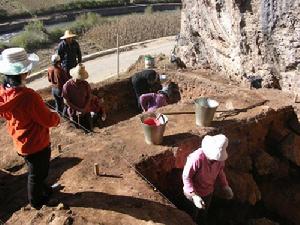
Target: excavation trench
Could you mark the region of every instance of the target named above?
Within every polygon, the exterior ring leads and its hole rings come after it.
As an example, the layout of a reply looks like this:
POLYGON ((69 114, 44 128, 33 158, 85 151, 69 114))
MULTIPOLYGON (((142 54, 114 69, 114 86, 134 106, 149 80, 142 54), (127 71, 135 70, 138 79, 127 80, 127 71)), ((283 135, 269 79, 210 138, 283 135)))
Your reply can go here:
MULTIPOLYGON (((298 151, 300 141, 298 120, 293 107, 272 102, 277 97, 268 102, 266 94, 255 91, 243 90, 236 87, 220 84, 194 74, 185 75, 176 73, 168 75, 170 79, 179 85, 182 100, 177 104, 159 110, 164 113, 189 113, 189 116, 193 116, 193 99, 202 96, 209 96, 219 101, 220 105, 214 123, 210 129, 194 129, 195 125, 191 124, 187 131, 173 137, 169 136, 165 139, 162 145, 169 146, 167 150, 155 155, 150 155, 135 163, 136 169, 153 184, 179 208, 190 214, 192 205, 183 197, 181 175, 188 154, 198 148, 204 135, 209 134, 224 133, 230 140, 228 148, 229 157, 226 163, 226 172, 229 182, 235 193, 235 198, 230 201, 223 200, 218 197, 214 197, 210 211, 211 224, 237 225, 242 224, 260 224, 261 220, 269 219, 283 225, 295 225, 300 223, 300 197, 298 191, 300 187, 300 159, 298 151)), ((94 94, 105 99, 105 107, 108 112, 108 120, 97 125, 100 129, 131 118, 139 114, 131 84, 130 78, 96 84, 92 86, 94 94)))
MULTIPOLYGON (((298 166, 286 154, 287 148, 291 151, 297 149, 296 142, 289 140, 289 136, 293 136, 296 134, 287 127, 288 121, 295 116, 292 108, 284 108, 277 112, 271 111, 262 116, 257 117, 252 121, 245 120, 234 122, 232 124, 222 127, 221 131, 227 135, 230 141, 228 149, 229 157, 226 163, 226 172, 228 180, 235 193, 235 199, 228 201, 214 196, 210 210, 210 220, 211 224, 225 225, 252 224, 259 224, 259 221, 268 219, 283 225, 299 224, 299 203, 297 198, 299 187, 299 181, 300 171, 298 166)), ((136 168, 170 200, 180 209, 185 211, 191 215, 191 203, 184 197, 183 192, 182 173, 186 156, 200 146, 203 134, 196 135, 191 133, 181 137, 181 140, 177 140, 173 147, 161 154, 150 157, 136 164, 136 168)), ((209 134, 218 132, 215 130, 209 134)))

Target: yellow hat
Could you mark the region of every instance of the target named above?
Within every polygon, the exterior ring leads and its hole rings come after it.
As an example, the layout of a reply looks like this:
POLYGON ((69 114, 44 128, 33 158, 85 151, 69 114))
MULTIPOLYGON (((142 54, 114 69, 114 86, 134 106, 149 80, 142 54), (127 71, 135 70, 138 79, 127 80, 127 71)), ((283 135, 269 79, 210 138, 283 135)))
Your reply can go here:
POLYGON ((70 71, 70 75, 71 75, 73 79, 84 80, 88 78, 89 77, 88 73, 85 68, 85 66, 81 63, 79 63, 76 67, 71 69, 70 71))
POLYGON ((64 39, 71 38, 77 36, 77 35, 72 33, 70 30, 66 30, 64 34, 64 36, 60 37, 60 39, 64 39))

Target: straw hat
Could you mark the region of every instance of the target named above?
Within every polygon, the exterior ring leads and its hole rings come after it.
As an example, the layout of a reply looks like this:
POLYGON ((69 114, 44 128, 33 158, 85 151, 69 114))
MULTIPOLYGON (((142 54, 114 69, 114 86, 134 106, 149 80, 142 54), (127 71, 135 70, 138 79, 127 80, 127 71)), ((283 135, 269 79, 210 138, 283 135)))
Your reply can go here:
POLYGON ((224 161, 227 159, 228 155, 226 149, 228 145, 228 139, 225 135, 221 134, 213 136, 207 135, 206 135, 202 141, 202 147, 203 152, 208 159, 211 160, 224 161))
POLYGON ((35 54, 27 54, 24 48, 9 48, 4 50, 0 56, 0 73, 4 74, 5 75, 17 75, 21 74, 26 73, 32 70, 32 67, 39 61, 39 57, 35 54))
POLYGON ((61 60, 60 56, 57 54, 53 54, 51 57, 51 63, 54 65, 61 60))
POLYGON ((66 30, 64 34, 64 36, 60 37, 60 39, 64 39, 71 38, 77 36, 77 35, 72 33, 70 30, 66 30))
POLYGON ((84 80, 88 78, 89 77, 88 73, 85 69, 85 66, 83 64, 79 63, 78 65, 70 70, 70 75, 74 78, 72 79, 84 80))

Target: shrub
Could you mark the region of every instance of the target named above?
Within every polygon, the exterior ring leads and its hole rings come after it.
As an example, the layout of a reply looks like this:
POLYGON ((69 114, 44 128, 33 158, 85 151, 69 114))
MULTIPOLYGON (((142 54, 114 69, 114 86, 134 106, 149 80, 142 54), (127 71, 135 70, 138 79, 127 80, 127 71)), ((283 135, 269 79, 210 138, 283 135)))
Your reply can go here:
POLYGON ((97 24, 101 24, 105 22, 106 20, 101 17, 100 15, 93 13, 86 13, 88 14, 84 14, 78 17, 77 17, 75 21, 70 28, 73 32, 78 33, 84 33, 97 24))
POLYGON ((0 9, 0 19, 6 19, 7 17, 7 11, 3 9, 0 9))
POLYGON ((59 40, 60 37, 63 36, 64 32, 65 31, 59 28, 54 28, 53 30, 49 31, 48 30, 49 36, 49 40, 50 38, 51 42, 57 42, 55 41, 59 40))
POLYGON ((45 28, 44 27, 42 22, 37 20, 37 21, 30 22, 29 24, 25 26, 25 31, 16 36, 11 39, 11 45, 25 48, 27 50, 31 50, 43 47, 45 47, 45 44, 49 44, 50 40, 49 42, 48 34, 45 28))

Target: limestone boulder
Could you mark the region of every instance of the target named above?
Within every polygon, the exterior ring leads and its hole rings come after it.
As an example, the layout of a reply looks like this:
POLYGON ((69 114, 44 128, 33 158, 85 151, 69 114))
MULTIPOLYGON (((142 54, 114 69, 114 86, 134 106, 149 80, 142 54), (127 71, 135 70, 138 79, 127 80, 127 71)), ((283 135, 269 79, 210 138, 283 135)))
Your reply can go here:
POLYGON ((294 90, 299 89, 300 79, 299 73, 300 55, 300 6, 297 0, 255 0, 251 1, 237 0, 182 0, 181 30, 179 39, 177 45, 177 53, 188 66, 199 68, 209 68, 223 73, 236 80, 243 81, 254 75, 262 77, 262 87, 280 88, 284 90, 294 90))

